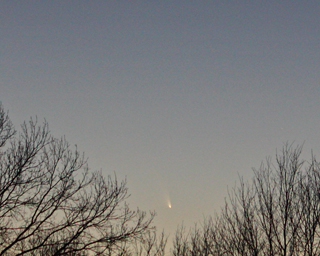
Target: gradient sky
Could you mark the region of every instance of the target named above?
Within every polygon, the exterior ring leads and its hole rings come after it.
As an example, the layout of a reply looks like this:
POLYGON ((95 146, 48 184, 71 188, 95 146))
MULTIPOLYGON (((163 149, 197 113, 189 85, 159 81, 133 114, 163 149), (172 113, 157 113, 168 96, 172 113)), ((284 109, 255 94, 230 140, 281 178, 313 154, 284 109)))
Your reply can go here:
POLYGON ((88 156, 91 169, 102 169, 106 176, 115 172, 120 179, 127 177, 129 191, 132 195, 129 201, 131 206, 147 210, 155 210, 158 214, 155 224, 172 236, 178 224, 184 223, 187 227, 220 209, 227 194, 227 188, 233 187, 238 178, 238 174, 247 178, 252 176, 252 167, 258 167, 266 156, 273 155, 286 142, 304 143, 306 157, 312 150, 320 156, 320 2, 311 0, 305 1, 288 0, 198 1, 184 0, 164 1, 128 1, 76 0, 63 1, 9 0, 0 2, 0 99, 16 126, 33 116, 48 120, 53 135, 60 136, 64 135, 71 144, 76 144, 88 156), (172 209, 168 209, 168 199, 172 204, 172 209))

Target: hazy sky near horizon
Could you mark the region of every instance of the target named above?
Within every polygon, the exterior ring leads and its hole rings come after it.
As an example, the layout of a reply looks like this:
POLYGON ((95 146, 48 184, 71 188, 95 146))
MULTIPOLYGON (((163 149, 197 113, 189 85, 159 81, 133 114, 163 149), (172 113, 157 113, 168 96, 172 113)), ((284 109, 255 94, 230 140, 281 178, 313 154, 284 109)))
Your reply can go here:
POLYGON ((156 226, 171 234, 183 220, 187 226, 220 209, 227 194, 227 187, 232 187, 240 174, 248 178, 252 176, 251 167, 259 167, 261 161, 268 155, 273 155, 287 141, 303 144, 307 156, 313 148, 315 155, 320 156, 320 3, 312 0, 304 1, 289 0, 279 1, 200 1, 181 0, 169 1, 89 1, 79 0, 61 1, 11 0, 0 2, 0 100, 16 126, 33 116, 47 120, 53 134, 57 136, 66 135, 67 140, 86 153, 91 169, 101 169, 105 175, 116 173, 119 178, 127 177, 131 207, 157 211, 156 226), (168 199, 173 207, 168 209, 168 199))

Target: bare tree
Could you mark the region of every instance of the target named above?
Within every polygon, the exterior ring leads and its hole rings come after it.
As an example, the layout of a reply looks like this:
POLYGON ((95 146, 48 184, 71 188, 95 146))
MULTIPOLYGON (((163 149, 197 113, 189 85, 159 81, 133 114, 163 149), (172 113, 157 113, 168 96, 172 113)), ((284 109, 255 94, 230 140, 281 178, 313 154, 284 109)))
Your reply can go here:
POLYGON ((251 183, 244 184, 241 178, 239 187, 231 192, 227 201, 225 209, 222 213, 222 220, 228 224, 223 227, 229 234, 229 248, 233 248, 233 252, 226 255, 288 255, 292 256, 297 255, 319 255, 319 209, 320 205, 319 190, 319 179, 320 172, 319 165, 313 155, 312 159, 310 164, 301 159, 302 146, 294 148, 290 145, 286 144, 280 153, 276 155, 276 160, 274 165, 269 157, 258 169, 254 169, 254 177, 251 183))
POLYGON ((76 148, 72 151, 65 138, 57 139, 50 134, 47 122, 39 125, 36 119, 22 124, 20 133, 16 133, 8 116, 0 105, 0 255, 102 255, 108 252, 116 252, 123 242, 130 243, 151 229, 150 224, 153 218, 153 213, 148 217, 145 212, 138 210, 132 211, 125 202, 128 195, 125 180, 119 183, 115 177, 104 178, 100 172, 90 172, 85 158, 76 148))
POLYGON ((266 252, 270 255, 300 255, 300 244, 301 219, 303 215, 307 214, 305 210, 304 203, 300 198, 305 192, 302 186, 304 179, 303 171, 302 167, 304 163, 300 158, 302 147, 294 149, 287 145, 283 149, 282 153, 276 157, 276 167, 274 169, 269 159, 266 165, 262 165, 259 171, 255 170, 255 177, 254 181, 257 198, 257 215, 262 228, 263 238, 268 241, 266 245, 266 252))
POLYGON ((186 256, 190 255, 190 250, 189 233, 186 234, 185 229, 186 228, 182 225, 183 226, 178 227, 177 231, 173 241, 173 250, 172 252, 173 256, 186 256))
POLYGON ((169 237, 166 237, 163 231, 158 238, 157 234, 155 230, 154 231, 150 231, 143 235, 140 240, 137 240, 131 251, 133 256, 165 256, 166 253, 165 248, 166 250, 167 239, 169 237))
POLYGON ((296 147, 286 144, 278 155, 277 153, 275 163, 268 157, 265 163, 262 163, 259 169, 254 169, 254 176, 251 182, 245 182, 240 178, 239 185, 230 191, 229 195, 221 212, 214 220, 204 222, 203 228, 196 228, 185 236, 179 228, 174 242, 174 255, 218 255, 233 256, 237 255, 268 256, 311 256, 320 255, 320 165, 312 154, 310 163, 301 159, 302 147, 296 147))

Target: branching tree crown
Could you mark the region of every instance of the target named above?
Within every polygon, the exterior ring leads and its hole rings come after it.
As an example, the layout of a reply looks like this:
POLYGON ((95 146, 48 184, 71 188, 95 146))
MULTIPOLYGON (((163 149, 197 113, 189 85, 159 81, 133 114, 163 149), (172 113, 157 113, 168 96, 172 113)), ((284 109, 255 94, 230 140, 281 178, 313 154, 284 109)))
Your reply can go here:
POLYGON ((105 179, 100 172, 90 172, 85 158, 76 148, 72 151, 65 138, 57 139, 50 134, 47 122, 39 125, 36 119, 22 124, 20 133, 16 132, 7 114, 0 104, 0 255, 117 255, 123 243, 129 243, 149 232, 151 228, 150 224, 153 218, 153 213, 148 217, 144 211, 131 211, 125 201, 128 195, 125 181, 119 183, 115 177, 105 179))
POLYGON ((181 256, 198 255, 243 256, 247 255, 254 256, 313 256, 320 255, 320 164, 312 154, 311 161, 305 161, 301 159, 302 147, 294 147, 286 143, 281 152, 277 154, 274 163, 269 157, 258 169, 254 169, 254 176, 252 182, 244 182, 241 178, 238 186, 231 190, 223 208, 220 214, 213 218, 206 219, 200 229, 196 227, 187 235, 183 234, 180 228, 174 241, 174 256, 181 256))

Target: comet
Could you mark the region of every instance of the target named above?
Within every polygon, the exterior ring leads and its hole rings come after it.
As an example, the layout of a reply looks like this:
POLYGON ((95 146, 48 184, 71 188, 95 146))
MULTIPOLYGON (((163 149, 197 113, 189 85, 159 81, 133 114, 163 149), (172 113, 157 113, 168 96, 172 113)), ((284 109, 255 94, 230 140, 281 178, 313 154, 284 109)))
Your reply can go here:
POLYGON ((170 210, 172 207, 172 205, 169 193, 170 192, 166 191, 165 196, 164 200, 165 199, 163 202, 165 204, 163 206, 167 205, 170 210))

